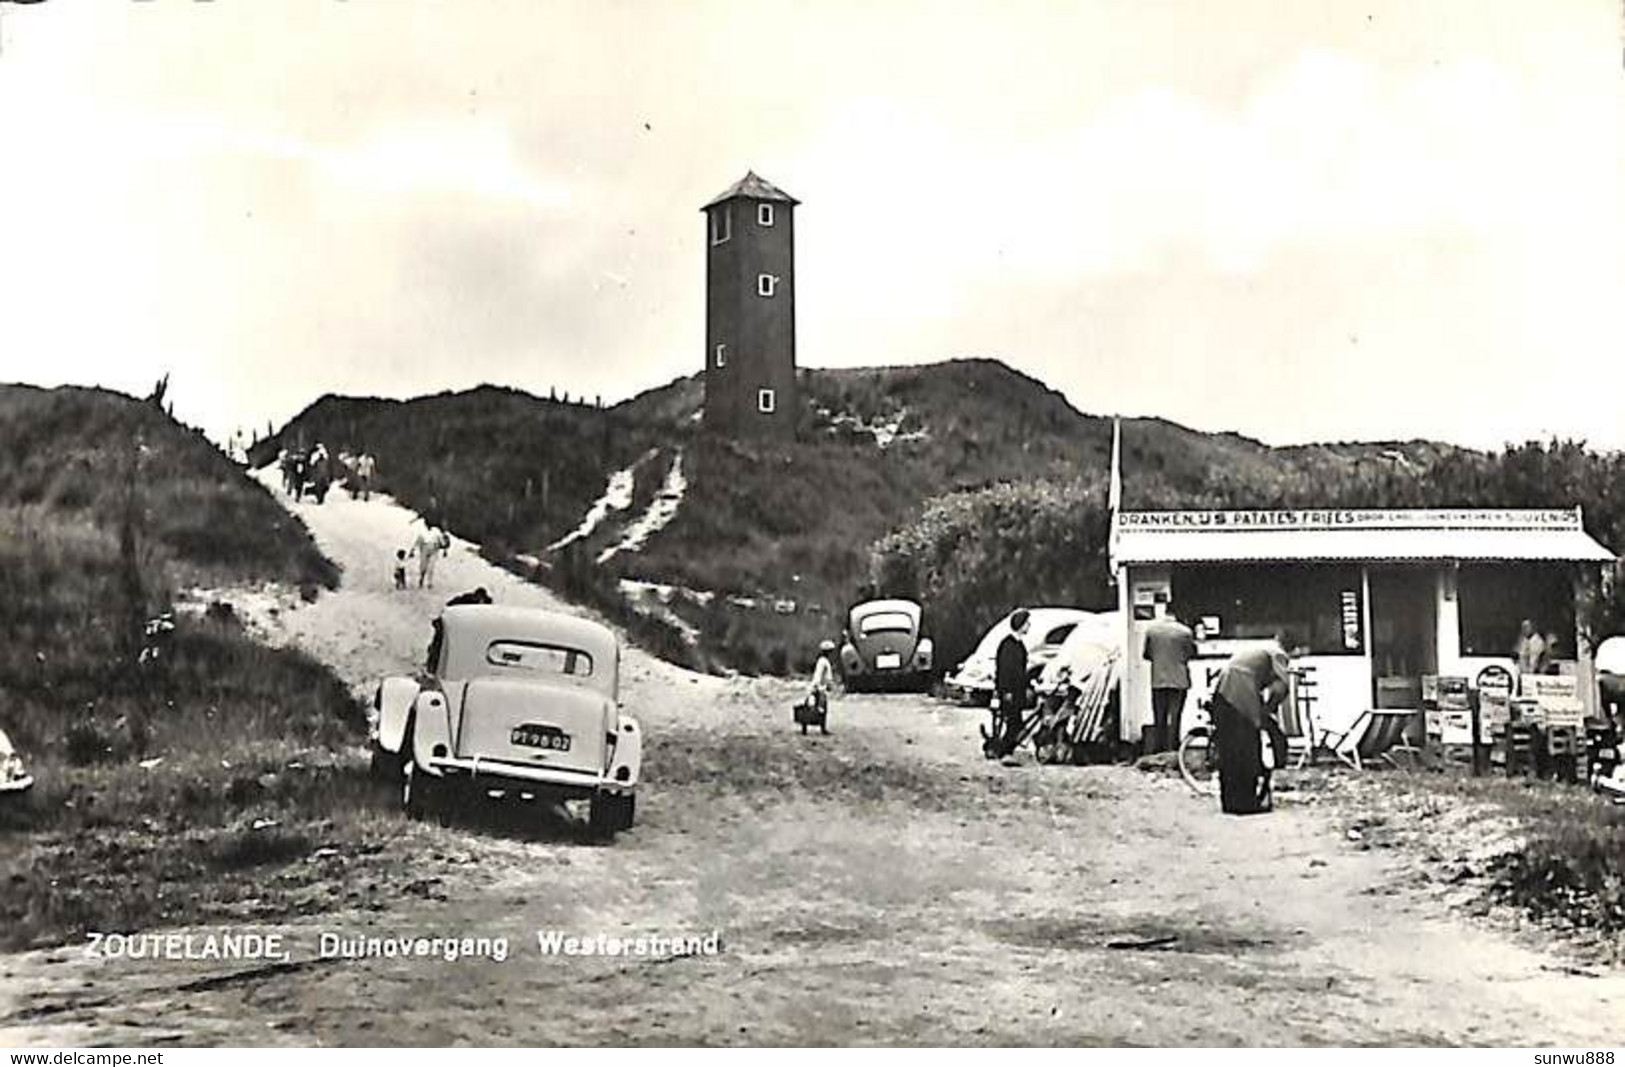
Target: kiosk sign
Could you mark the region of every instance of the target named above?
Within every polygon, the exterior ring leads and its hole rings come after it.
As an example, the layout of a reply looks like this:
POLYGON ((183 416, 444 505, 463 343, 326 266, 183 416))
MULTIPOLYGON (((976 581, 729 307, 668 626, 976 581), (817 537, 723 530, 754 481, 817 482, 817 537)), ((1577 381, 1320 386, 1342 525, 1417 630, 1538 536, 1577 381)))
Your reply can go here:
POLYGON ((1136 530, 1223 531, 1275 529, 1312 530, 1349 529, 1508 529, 1577 530, 1583 527, 1578 509, 1306 509, 1298 510, 1272 510, 1121 512, 1116 517, 1119 527, 1136 530))

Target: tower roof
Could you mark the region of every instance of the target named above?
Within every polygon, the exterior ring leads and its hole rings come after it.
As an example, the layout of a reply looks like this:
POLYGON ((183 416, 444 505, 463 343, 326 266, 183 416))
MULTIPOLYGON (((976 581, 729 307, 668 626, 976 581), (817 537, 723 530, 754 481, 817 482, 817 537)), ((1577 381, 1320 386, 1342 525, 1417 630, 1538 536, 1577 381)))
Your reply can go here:
POLYGON ((722 202, 737 198, 747 198, 756 200, 784 202, 793 205, 800 204, 797 200, 751 171, 747 171, 745 176, 725 191, 704 205, 703 211, 722 202))

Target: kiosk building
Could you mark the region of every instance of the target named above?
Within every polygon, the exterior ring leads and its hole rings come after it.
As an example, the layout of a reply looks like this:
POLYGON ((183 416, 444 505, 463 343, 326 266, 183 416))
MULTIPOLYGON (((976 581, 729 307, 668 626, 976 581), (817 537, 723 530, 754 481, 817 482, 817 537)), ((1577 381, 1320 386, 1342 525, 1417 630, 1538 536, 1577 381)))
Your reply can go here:
POLYGON ((1301 647, 1298 701, 1328 729, 1348 729, 1371 709, 1421 708, 1424 677, 1475 677, 1492 665, 1512 670, 1522 621, 1531 620, 1542 635, 1555 634, 1554 669, 1575 675, 1589 715, 1596 710, 1591 649, 1575 606, 1586 576, 1615 557, 1584 531, 1578 508, 1541 510, 1314 510, 1121 512, 1115 517, 1115 562, 1128 659, 1122 694, 1122 739, 1137 742, 1151 719, 1148 666, 1141 656, 1144 627, 1172 603, 1178 616, 1197 631, 1199 657, 1191 664, 1192 694, 1186 705, 1186 722, 1199 704, 1204 707, 1221 667, 1237 648, 1287 631, 1301 647))

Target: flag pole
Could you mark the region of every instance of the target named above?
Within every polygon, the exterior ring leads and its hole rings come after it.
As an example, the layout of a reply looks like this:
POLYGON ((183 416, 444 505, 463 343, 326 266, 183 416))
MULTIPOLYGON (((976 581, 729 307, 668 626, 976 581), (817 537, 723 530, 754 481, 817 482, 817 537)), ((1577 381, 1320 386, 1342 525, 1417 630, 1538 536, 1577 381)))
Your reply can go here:
POLYGON ((1121 468, 1121 418, 1114 416, 1110 463, 1108 495, 1108 561, 1109 581, 1113 584, 1117 584, 1118 514, 1121 508, 1122 487, 1121 468))

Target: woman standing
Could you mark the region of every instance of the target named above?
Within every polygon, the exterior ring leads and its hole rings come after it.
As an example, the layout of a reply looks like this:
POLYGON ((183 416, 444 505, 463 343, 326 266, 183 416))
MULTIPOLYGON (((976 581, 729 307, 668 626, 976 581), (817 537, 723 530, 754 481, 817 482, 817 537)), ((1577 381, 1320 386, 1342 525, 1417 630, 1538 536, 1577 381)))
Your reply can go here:
POLYGON ((1290 660, 1282 648, 1291 646, 1283 639, 1280 647, 1259 646, 1234 653, 1221 673, 1209 705, 1219 763, 1221 809, 1228 814, 1253 814, 1271 810, 1270 769, 1264 766, 1260 741, 1267 734, 1276 767, 1286 762, 1286 740, 1274 714, 1289 692, 1290 660))

